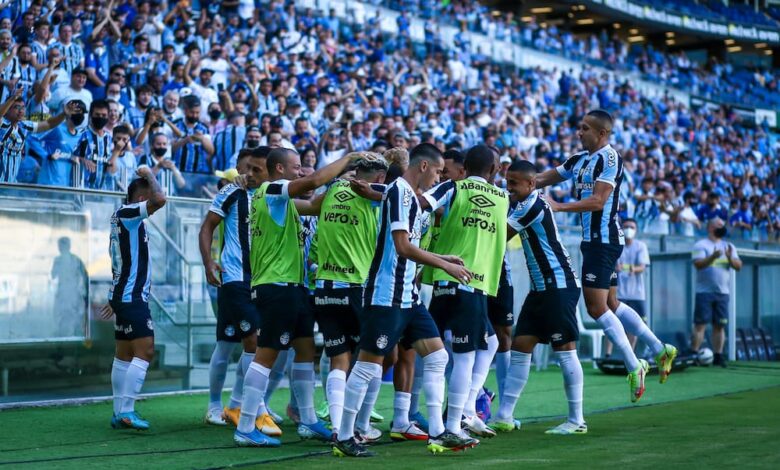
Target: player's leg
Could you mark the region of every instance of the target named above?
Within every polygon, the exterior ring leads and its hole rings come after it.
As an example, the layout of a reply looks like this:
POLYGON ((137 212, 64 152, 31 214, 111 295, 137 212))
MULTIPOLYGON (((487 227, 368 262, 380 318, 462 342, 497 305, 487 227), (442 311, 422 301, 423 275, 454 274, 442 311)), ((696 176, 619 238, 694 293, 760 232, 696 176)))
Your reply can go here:
MULTIPOLYGON (((515 430, 514 411, 517 403, 528 380, 530 372, 532 351, 539 341, 538 337, 527 334, 521 334, 514 338, 510 354, 510 364, 504 387, 504 392, 500 399, 499 408, 495 418, 490 424, 496 431, 507 432, 515 430)), ((522 313, 518 325, 518 331, 521 331, 520 326, 523 318, 522 313)))
POLYGON ((226 421, 222 416, 223 412, 222 399, 222 392, 227 374, 229 359, 236 344, 232 342, 217 340, 216 344, 209 363, 209 403, 205 419, 206 424, 221 425, 226 425, 226 421))
MULTIPOLYGON (((225 425, 226 419, 230 420, 231 413, 230 409, 234 409, 233 416, 237 420, 240 413, 240 394, 236 395, 238 405, 234 406, 228 406, 223 412, 221 398, 230 357, 237 342, 241 342, 242 338, 250 336, 254 337, 257 325, 256 312, 248 286, 238 283, 226 283, 217 290, 217 316, 216 337, 217 341, 209 365, 209 388, 210 402, 205 421, 210 424, 225 425), (250 318, 245 318, 245 310, 251 310, 250 318)), ((243 372, 239 361, 236 376, 236 382, 242 382, 238 386, 243 387, 243 372)))
POLYGON ((284 378, 287 370, 287 360, 290 350, 281 350, 272 368, 269 376, 269 380, 263 402, 263 406, 257 411, 260 413, 265 413, 269 415, 276 425, 283 421, 282 417, 277 413, 273 412, 269 406, 270 401, 273 394, 277 389, 284 378))
POLYGON ((228 405, 223 411, 224 418, 235 426, 238 426, 238 422, 240 418, 241 406, 243 399, 243 392, 244 380, 249 367, 253 360, 257 349, 257 338, 256 333, 242 338, 242 353, 239 358, 236 370, 236 377, 228 405))
MULTIPOLYGON (((495 432, 491 429, 477 416, 476 407, 476 401, 479 394, 483 389, 494 356, 498 346, 498 339, 487 318, 486 308, 482 312, 484 328, 484 332, 479 338, 487 338, 482 340, 478 349, 476 349, 476 353, 469 394, 464 411, 466 428, 471 432, 484 437, 491 437, 495 436, 495 432)), ((481 296, 484 305, 485 300, 485 296, 481 296)))
POLYGON ((122 335, 117 334, 117 338, 123 339, 122 350, 116 352, 126 359, 130 358, 122 385, 122 398, 117 419, 121 426, 144 430, 149 428, 149 423, 141 418, 136 412, 134 406, 137 398, 143 386, 148 368, 154 357, 154 339, 153 324, 147 302, 136 301, 129 303, 117 303, 113 305, 116 316, 116 323, 118 328, 122 328, 122 335), (130 353, 128 357, 128 349, 130 353))
MULTIPOLYGON (((316 413, 319 419, 330 420, 329 405, 327 394, 327 381, 331 371, 332 371, 331 364, 331 358, 324 353, 322 353, 319 360, 318 371, 324 397, 324 399, 317 408, 316 413)), ((320 325, 320 321, 317 319, 318 325, 320 325)), ((346 381, 346 375, 343 380, 346 381)), ((321 325, 320 330, 322 329, 321 325)))
MULTIPOLYGON (((133 358, 132 348, 128 339, 116 339, 115 355, 112 366, 111 377, 113 404, 113 413, 111 422, 111 426, 115 428, 121 426, 118 416, 121 412, 121 408, 123 399, 124 385, 126 381, 127 371, 133 358)), ((120 337, 120 331, 117 330, 116 335, 120 337)))
MULTIPOLYGON (((391 439, 395 441, 416 440, 424 440, 428 438, 426 432, 410 421, 410 409, 413 398, 412 391, 417 372, 417 361, 419 357, 414 349, 402 340, 398 348, 398 359, 394 368, 394 413, 390 433, 391 439)), ((423 381, 420 379, 420 387, 423 381)))

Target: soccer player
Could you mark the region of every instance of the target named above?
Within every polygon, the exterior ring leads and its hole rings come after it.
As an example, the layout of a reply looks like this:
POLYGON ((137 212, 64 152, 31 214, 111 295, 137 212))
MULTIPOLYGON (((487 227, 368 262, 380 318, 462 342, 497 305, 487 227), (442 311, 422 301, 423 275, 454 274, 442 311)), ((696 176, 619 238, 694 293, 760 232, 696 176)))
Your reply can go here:
POLYGON ((364 297, 365 312, 361 323, 360 352, 347 382, 344 410, 333 449, 334 455, 362 457, 373 454, 355 440, 354 433, 355 420, 370 382, 381 374, 384 356, 391 352, 402 337, 407 346, 411 346, 424 358, 424 385, 428 410, 429 432, 428 449, 433 452, 463 449, 477 444, 473 439, 447 432, 442 421, 441 413, 444 391, 444 371, 448 359, 435 324, 426 309, 419 303, 415 285, 416 262, 442 269, 459 282, 468 284, 471 280, 471 274, 457 257, 431 254, 418 247, 421 234, 420 205, 416 194, 417 190, 427 190, 436 183, 444 165, 441 152, 432 144, 422 144, 411 150, 409 168, 386 189, 381 209, 376 251, 370 269, 364 297))
MULTIPOLYGON (((325 341, 325 353, 330 360, 330 371, 327 376, 326 395, 330 418, 334 428, 341 423, 347 375, 351 364, 351 354, 357 346, 360 335, 360 320, 363 308, 363 289, 375 251, 378 220, 378 204, 355 194, 348 180, 340 179, 331 185, 324 197, 318 223, 316 257, 317 262, 316 287, 314 294, 315 316, 325 341)), ((384 181, 388 166, 383 160, 357 162, 355 177, 370 184, 376 191, 384 192, 384 185, 377 184, 384 181)), ((358 430, 363 436, 369 431, 367 423, 358 423, 358 430)), ((375 440, 381 437, 381 433, 371 437, 375 440)))
POLYGON ((580 284, 573 267, 570 257, 561 240, 550 206, 535 186, 536 169, 530 162, 519 160, 512 163, 507 172, 507 188, 511 193, 512 209, 508 219, 508 240, 519 233, 522 243, 531 282, 531 289, 521 309, 511 351, 510 365, 496 418, 491 422, 491 427, 503 432, 509 432, 516 428, 513 416, 515 405, 528 379, 532 352, 537 343, 550 343, 558 357, 564 379, 565 391, 569 405, 569 416, 566 422, 547 431, 548 434, 582 434, 587 432, 582 409, 583 385, 583 371, 577 355, 576 342, 579 336, 576 309, 580 294, 580 284))
POLYGON ((111 424, 113 428, 130 428, 145 430, 149 428, 149 422, 142 419, 134 409, 134 404, 141 389, 150 363, 154 355, 154 332, 148 302, 151 280, 151 263, 145 219, 164 206, 166 198, 149 167, 142 167, 137 170, 138 179, 133 180, 128 187, 127 200, 111 217, 110 250, 113 278, 109 294, 109 302, 101 310, 102 318, 107 319, 115 315, 115 329, 116 351, 111 374, 114 408, 111 424))
POLYGON ((672 346, 661 343, 644 323, 636 312, 626 305, 617 301, 617 288, 612 281, 616 277, 615 266, 624 246, 624 238, 617 214, 620 188, 623 178, 623 160, 609 143, 613 122, 611 115, 604 110, 592 110, 581 121, 577 134, 585 150, 572 156, 561 165, 537 176, 537 187, 541 188, 574 178, 577 201, 560 203, 550 199, 548 203, 554 211, 580 213, 583 233, 582 252, 583 293, 588 314, 600 324, 608 338, 621 351, 628 374, 631 402, 638 402, 645 390, 645 376, 649 367, 646 360, 637 358, 626 335, 626 329, 649 345, 656 357, 662 384, 666 380, 678 351, 672 346))
POLYGON ((466 178, 458 181, 452 180, 442 183, 423 195, 422 209, 433 211, 444 208, 440 223, 440 232, 435 248, 436 253, 450 253, 462 258, 475 276, 469 285, 463 285, 440 269, 433 269, 432 278, 434 288, 430 314, 437 319, 440 332, 446 329, 452 330, 453 366, 449 384, 448 399, 447 431, 457 434, 461 432, 461 416, 464 415, 463 426, 474 434, 484 437, 492 437, 496 434, 476 414, 476 400, 487 376, 498 342, 488 318, 487 295, 496 295, 500 278, 506 243, 506 220, 509 204, 507 193, 488 182, 496 170, 494 153, 486 145, 477 145, 467 152, 464 162, 466 178))
POLYGON ((301 422, 298 427, 300 437, 330 440, 332 434, 315 415, 313 399, 314 389, 314 365, 313 317, 309 308, 307 289, 303 285, 303 239, 299 213, 313 215, 320 211, 308 201, 294 200, 297 196, 322 186, 343 172, 349 163, 367 156, 360 153, 352 153, 305 177, 300 178, 301 164, 298 154, 288 149, 276 148, 269 153, 267 163, 269 179, 256 190, 250 210, 252 294, 260 314, 260 329, 256 354, 245 376, 241 416, 233 440, 240 446, 278 446, 281 442, 262 433, 255 425, 256 411, 262 403, 272 368, 280 350, 287 350, 292 346, 295 352, 291 381, 296 397, 301 422))
MULTIPOLYGON (((199 237, 200 249, 209 284, 218 287, 217 341, 209 366, 210 401, 205 420, 209 424, 224 425, 228 419, 235 425, 239 421, 243 379, 257 348, 256 333, 260 322, 258 313, 250 294, 251 269, 250 258, 249 209, 252 197, 259 186, 267 180, 266 161, 270 147, 261 147, 253 149, 242 149, 238 156, 237 169, 245 189, 235 183, 226 185, 216 196, 202 225, 199 237), (242 342, 243 350, 236 373, 237 377, 229 405, 222 410, 221 395, 230 356, 237 342, 242 342), (212 245, 214 232, 221 223, 225 223, 219 264, 212 257, 212 245)), ((281 436, 281 431, 267 413, 260 413, 256 421, 257 427, 264 433, 271 436, 281 436)))

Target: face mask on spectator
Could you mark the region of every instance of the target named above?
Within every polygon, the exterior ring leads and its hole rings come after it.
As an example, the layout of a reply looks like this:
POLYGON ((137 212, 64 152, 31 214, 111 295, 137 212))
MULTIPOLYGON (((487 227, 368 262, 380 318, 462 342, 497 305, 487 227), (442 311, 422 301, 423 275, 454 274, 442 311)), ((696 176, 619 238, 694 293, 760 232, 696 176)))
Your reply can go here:
POLYGON ((727 228, 725 227, 721 227, 719 228, 718 228, 713 231, 713 235, 718 238, 724 238, 727 234, 727 228))
POLYGON ((199 121, 198 117, 192 117, 186 116, 185 118, 188 124, 195 124, 199 122, 199 121))
POLYGON ((213 120, 218 120, 221 115, 222 114, 220 110, 212 110, 208 112, 209 117, 213 120))
POLYGON ((634 239, 636 235, 636 229, 632 227, 628 227, 630 228, 624 228, 624 235, 626 239, 634 239))
POLYGON ((158 157, 162 157, 167 153, 167 149, 165 148, 154 148, 153 151, 154 155, 158 157))
POLYGON ((247 148, 255 148, 259 147, 260 143, 259 140, 253 139, 249 139, 251 140, 247 140, 246 143, 247 148))
POLYGON ((108 94, 107 93, 106 98, 114 101, 119 102, 121 95, 122 94, 108 94))
POLYGON ((103 129, 107 123, 109 118, 105 117, 93 117, 92 116, 91 121, 93 128, 98 129, 103 129))
POLYGON ((81 113, 75 113, 77 114, 72 114, 70 118, 72 123, 76 126, 80 125, 84 122, 85 118, 85 114, 81 113))

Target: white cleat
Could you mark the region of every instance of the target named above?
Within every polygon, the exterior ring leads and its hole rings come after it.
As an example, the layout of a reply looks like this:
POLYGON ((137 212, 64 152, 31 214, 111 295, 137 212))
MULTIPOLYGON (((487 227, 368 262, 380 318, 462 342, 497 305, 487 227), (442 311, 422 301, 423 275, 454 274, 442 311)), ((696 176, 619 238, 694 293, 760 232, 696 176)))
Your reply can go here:
POLYGON ((471 433, 471 434, 486 438, 491 438, 496 436, 496 432, 491 428, 484 423, 478 416, 467 416, 463 418, 461 423, 464 429, 471 433))
POLYGON ((358 429, 356 439, 359 444, 365 445, 373 443, 378 441, 382 437, 383 433, 378 429, 373 426, 369 425, 368 430, 362 430, 358 429))
POLYGON ((266 410, 269 415, 274 422, 274 423, 278 425, 282 424, 284 420, 282 416, 274 412, 270 407, 266 406, 266 410))
POLYGON ((567 421, 553 428, 547 430, 544 434, 559 435, 586 434, 588 430, 586 423, 577 424, 567 421))
POLYGON ((222 415, 222 410, 218 409, 208 410, 204 419, 204 423, 219 426, 225 426, 228 424, 225 420, 222 415))

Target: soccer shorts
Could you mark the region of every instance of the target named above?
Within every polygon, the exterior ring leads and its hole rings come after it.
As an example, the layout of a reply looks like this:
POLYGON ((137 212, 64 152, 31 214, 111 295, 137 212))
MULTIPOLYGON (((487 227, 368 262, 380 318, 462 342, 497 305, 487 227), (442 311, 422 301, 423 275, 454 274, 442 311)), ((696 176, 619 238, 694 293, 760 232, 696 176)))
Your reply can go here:
POLYGON ((648 319, 646 313, 646 302, 643 300, 630 300, 618 299, 618 300, 634 310, 639 315, 643 322, 647 323, 648 319))
POLYGON ((696 293, 695 297, 694 320, 694 324, 699 325, 713 324, 724 325, 728 325, 729 294, 715 293, 696 293))
POLYGON ((244 338, 255 334, 260 325, 260 318, 255 304, 251 298, 250 284, 239 281, 223 284, 218 291, 218 307, 216 335, 218 341, 239 342, 244 338))
POLYGON ((551 289, 543 291, 530 291, 524 302, 518 320, 515 336, 535 336, 541 343, 559 346, 579 339, 579 332, 576 314, 576 309, 580 295, 580 289, 575 287, 560 289, 551 289))
POLYGON ((583 278, 582 285, 587 288, 608 289, 612 286, 617 286, 617 274, 615 270, 617 261, 622 253, 623 249, 622 245, 593 242, 582 242, 580 247, 583 259, 582 268, 583 278))
POLYGON ((410 308, 406 308, 370 305, 366 307, 362 319, 360 341, 360 349, 379 356, 384 356, 391 352, 396 345, 401 341, 403 346, 408 350, 418 340, 439 337, 439 332, 429 312, 423 305, 418 303, 410 308))
POLYGON ((430 312, 441 335, 447 330, 452 331, 452 348, 454 353, 464 353, 487 348, 487 337, 495 334, 487 318, 487 296, 480 292, 469 292, 458 288, 457 283, 438 283, 434 286, 430 312))
POLYGON ((496 297, 488 296, 487 301, 487 310, 490 323, 495 326, 514 326, 514 293, 513 286, 507 283, 499 285, 496 297))
POLYGON ((328 287, 315 289, 314 296, 314 315, 324 338, 326 356, 333 357, 348 352, 354 351, 360 341, 360 321, 363 311, 363 288, 359 286, 345 288, 336 288, 328 287))
POLYGON ((285 285, 267 284, 263 284, 252 287, 252 296, 258 311, 260 319, 260 328, 258 332, 258 347, 264 347, 279 350, 285 350, 289 349, 291 341, 298 338, 313 337, 314 321, 310 306, 310 302, 307 290, 300 285, 292 284, 285 285))
POLYGON ((148 303, 138 300, 126 303, 124 302, 109 302, 115 314, 115 340, 133 340, 148 337, 154 337, 153 324, 148 303))

